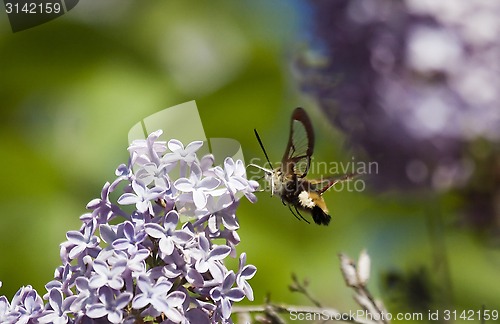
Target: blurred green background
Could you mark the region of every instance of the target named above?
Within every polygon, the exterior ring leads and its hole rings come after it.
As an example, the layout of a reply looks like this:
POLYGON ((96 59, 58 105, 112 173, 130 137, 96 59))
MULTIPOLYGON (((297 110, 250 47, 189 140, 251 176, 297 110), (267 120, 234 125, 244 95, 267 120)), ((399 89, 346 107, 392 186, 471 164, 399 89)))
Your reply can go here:
MULTIPOLYGON (((79 228, 79 216, 84 213, 87 202, 99 195, 103 184, 113 179, 116 166, 127 161, 127 133, 131 126, 155 112, 186 101, 196 100, 207 136, 234 138, 240 142, 247 162, 254 157, 262 159, 263 155, 252 132, 257 127, 273 162, 281 158, 287 141, 290 113, 296 106, 304 106, 310 115, 317 135, 315 161, 351 161, 352 153, 345 149, 345 138, 324 119, 312 100, 299 91, 292 64, 294 57, 302 51, 307 17, 302 2, 278 1, 111 1, 85 0, 63 17, 22 32, 12 33, 5 12, 0 13, 0 145, 2 152, 0 163, 0 279, 3 283, 0 293, 11 297, 20 286, 31 284, 42 294, 59 262, 59 244, 65 240, 65 232, 79 228)), ((239 252, 246 251, 248 262, 257 266, 258 272, 251 282, 255 295, 255 304, 261 304, 269 293, 272 302, 309 305, 308 299, 288 291, 291 273, 309 279, 311 293, 326 306, 343 310, 358 309, 341 277, 337 254, 343 251, 355 259, 364 247, 372 258, 372 276, 370 288, 375 296, 385 301, 390 311, 405 310, 404 299, 418 298, 418 292, 405 284, 413 274, 418 287, 429 285, 452 309, 500 309, 498 275, 500 268, 500 253, 477 235, 452 226, 459 200, 451 194, 428 199, 424 196, 367 192, 332 192, 324 194, 333 218, 329 228, 298 222, 278 200, 262 192, 256 205, 243 200, 238 213, 241 226, 239 252), (393 302, 387 286, 399 286, 398 302, 393 302), (422 267, 429 276, 429 282, 417 274, 422 267)))

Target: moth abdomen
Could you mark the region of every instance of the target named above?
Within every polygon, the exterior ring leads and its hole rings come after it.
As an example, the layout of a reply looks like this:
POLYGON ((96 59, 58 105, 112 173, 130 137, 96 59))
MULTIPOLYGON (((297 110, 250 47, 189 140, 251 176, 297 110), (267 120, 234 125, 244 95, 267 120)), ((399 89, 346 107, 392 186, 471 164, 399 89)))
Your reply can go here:
POLYGON ((311 214, 315 223, 319 225, 328 225, 332 217, 328 214, 328 210, 326 204, 322 196, 316 192, 312 191, 313 192, 304 190, 297 196, 299 205, 301 209, 309 211, 311 214))
POLYGON ((327 225, 330 223, 331 217, 331 216, 323 211, 323 209, 316 205, 312 208, 311 212, 314 222, 319 225, 327 225))

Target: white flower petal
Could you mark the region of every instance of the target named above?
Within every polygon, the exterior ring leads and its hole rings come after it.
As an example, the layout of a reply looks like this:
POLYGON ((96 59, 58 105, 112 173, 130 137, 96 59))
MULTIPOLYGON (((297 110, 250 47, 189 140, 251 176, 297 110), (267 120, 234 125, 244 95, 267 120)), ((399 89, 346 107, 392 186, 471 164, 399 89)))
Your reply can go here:
POLYGON ((197 209, 201 209, 205 207, 207 202, 207 198, 205 194, 201 191, 197 190, 198 191, 193 191, 193 200, 195 205, 197 209))
POLYGON ((229 174, 229 176, 233 175, 235 170, 234 163, 233 159, 229 157, 227 157, 224 161, 224 168, 228 176, 229 174))
POLYGON ((198 188, 206 190, 213 190, 217 188, 220 184, 220 180, 217 179, 212 177, 206 177, 199 182, 197 186, 198 188))
POLYGON ((185 149, 186 153, 191 154, 195 153, 198 150, 202 147, 203 143, 203 141, 194 141, 190 143, 189 143, 185 149))
POLYGON ((174 139, 171 139, 168 143, 167 145, 170 151, 174 152, 182 150, 183 151, 184 151, 184 147, 182 143, 178 140, 174 139))
POLYGON ((188 179, 184 178, 180 178, 174 182, 174 187, 178 190, 185 192, 190 192, 194 190, 193 187, 194 189, 193 183, 188 179))

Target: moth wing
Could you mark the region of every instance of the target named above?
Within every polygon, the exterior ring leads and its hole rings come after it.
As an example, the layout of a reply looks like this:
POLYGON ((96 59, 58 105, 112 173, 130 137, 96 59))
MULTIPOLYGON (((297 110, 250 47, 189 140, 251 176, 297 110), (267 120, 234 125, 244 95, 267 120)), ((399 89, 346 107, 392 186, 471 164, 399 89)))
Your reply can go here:
POLYGON ((319 179, 315 179, 309 180, 310 186, 311 189, 321 195, 322 194, 336 184, 340 182, 348 181, 353 179, 356 175, 356 174, 351 173, 349 174, 344 174, 346 175, 325 178, 319 179))
POLYGON ((300 108, 296 108, 292 114, 289 138, 288 142, 282 161, 282 170, 284 174, 290 176, 294 174, 301 178, 305 177, 309 169, 314 147, 314 132, 309 118, 304 109, 300 108))

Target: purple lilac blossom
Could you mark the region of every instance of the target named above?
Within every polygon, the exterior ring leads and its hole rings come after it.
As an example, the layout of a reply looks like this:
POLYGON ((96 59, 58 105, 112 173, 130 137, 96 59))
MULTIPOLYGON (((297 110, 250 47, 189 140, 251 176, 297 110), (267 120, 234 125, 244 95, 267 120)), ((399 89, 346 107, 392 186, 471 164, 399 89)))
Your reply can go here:
POLYGON ((253 301, 253 292, 247 280, 254 276, 256 269, 253 265, 246 265, 246 254, 242 252, 237 274, 227 268, 223 261, 229 256, 237 257, 235 246, 239 243, 236 209, 239 203, 237 197, 246 196, 252 203, 257 185, 246 178, 243 162, 226 158, 224 169, 213 165, 214 158, 210 154, 199 159, 196 153, 203 143, 198 141, 185 146, 177 140, 166 142, 157 141, 162 131, 156 131, 145 140, 134 141, 129 147, 130 157, 129 165, 120 165, 116 172, 117 180, 104 185, 100 198, 92 200, 86 207, 92 211, 80 217, 83 223, 79 231, 68 231, 60 249, 61 265, 55 270, 55 278, 45 286, 47 293, 42 297, 29 286, 21 288, 10 302, 5 296, 0 296, 0 323, 133 323, 137 322, 166 323, 231 323, 231 306, 245 297, 253 301), (120 188, 124 188, 115 204, 109 195, 120 188), (181 178, 168 173, 176 169, 181 178), (109 222, 117 218, 122 222, 109 222))
POLYGON ((322 60, 305 58, 299 62, 301 87, 315 98, 331 123, 343 131, 351 145, 365 153, 370 161, 379 162, 378 176, 371 178, 379 188, 418 188, 442 191, 464 186, 480 166, 471 157, 471 147, 482 140, 497 146, 500 141, 500 115, 498 109, 500 98, 500 39, 497 34, 500 29, 500 1, 439 0, 406 0, 402 1, 386 0, 311 0, 311 35, 317 52, 321 52, 322 60))

